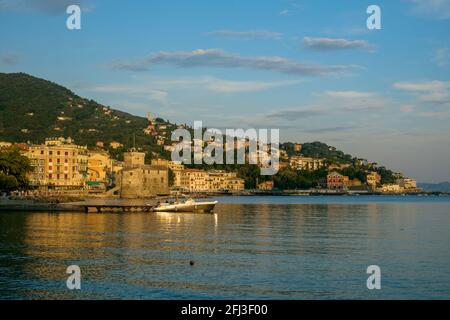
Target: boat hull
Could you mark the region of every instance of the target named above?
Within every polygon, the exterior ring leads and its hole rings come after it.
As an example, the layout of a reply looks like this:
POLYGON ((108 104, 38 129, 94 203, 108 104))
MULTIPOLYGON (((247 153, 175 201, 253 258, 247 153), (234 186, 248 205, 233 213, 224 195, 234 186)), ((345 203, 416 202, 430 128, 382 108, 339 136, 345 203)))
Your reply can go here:
POLYGON ((210 202, 206 203, 194 203, 167 205, 166 205, 159 207, 154 208, 155 213, 156 212, 212 212, 214 209, 217 202, 210 202))

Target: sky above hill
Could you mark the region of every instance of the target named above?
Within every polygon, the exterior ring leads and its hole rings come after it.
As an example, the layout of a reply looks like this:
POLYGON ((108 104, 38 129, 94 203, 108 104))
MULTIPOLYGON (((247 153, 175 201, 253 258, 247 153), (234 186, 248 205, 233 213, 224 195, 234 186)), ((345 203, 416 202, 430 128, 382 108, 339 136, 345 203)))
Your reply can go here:
POLYGON ((50 0, 0 0, 0 72, 24 72, 62 84, 80 95, 137 115, 144 115, 148 112, 174 122, 192 124, 194 120, 202 120, 205 126, 217 128, 279 128, 282 141, 323 141, 352 154, 372 160, 425 182, 450 181, 450 0, 342 1, 298 1, 290 0, 268 1, 213 1, 199 0, 131 1, 95 0, 90 1, 50 0), (77 3, 81 8, 81 30, 68 30, 66 26, 66 6, 77 3), (381 7, 381 30, 368 30, 366 9, 371 3, 381 7))

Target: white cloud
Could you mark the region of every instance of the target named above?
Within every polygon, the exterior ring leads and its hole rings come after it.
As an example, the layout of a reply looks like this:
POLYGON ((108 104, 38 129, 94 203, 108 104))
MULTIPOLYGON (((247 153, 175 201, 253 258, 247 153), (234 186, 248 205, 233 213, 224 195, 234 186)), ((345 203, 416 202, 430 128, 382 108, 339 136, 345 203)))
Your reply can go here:
POLYGON ((204 75, 203 77, 196 77, 166 80, 162 79, 155 80, 151 82, 151 85, 167 89, 188 88, 196 87, 218 93, 229 93, 252 92, 261 91, 273 88, 298 84, 300 81, 296 80, 274 81, 246 81, 226 80, 204 75))
POLYGON ((435 81, 419 82, 398 82, 393 84, 394 88, 407 91, 414 91, 418 92, 429 91, 439 91, 444 90, 450 87, 450 83, 449 82, 445 82, 434 80, 435 81))
POLYGON ((444 68, 444 67, 448 67, 450 64, 450 52, 448 48, 440 48, 434 51, 432 61, 438 66, 444 68))
POLYGON ((363 98, 373 96, 373 93, 369 92, 348 91, 326 91, 326 95, 336 98, 363 98))
POLYGON ((333 50, 348 49, 363 48, 367 49, 374 47, 365 40, 352 40, 336 38, 324 38, 304 37, 303 42, 304 46, 311 49, 324 51, 333 50))
POLYGON ((91 91, 98 92, 114 94, 123 94, 146 97, 147 100, 156 101, 164 105, 168 103, 167 98, 168 100, 168 92, 162 90, 158 90, 150 87, 142 86, 136 85, 138 86, 130 85, 107 85, 103 86, 92 87, 91 91))
POLYGON ((433 80, 435 81, 419 82, 400 82, 394 83, 393 87, 397 89, 410 92, 416 95, 421 102, 425 102, 439 104, 443 104, 450 103, 450 82, 448 82, 433 80))
POLYGON ((414 14, 425 16, 436 19, 450 19, 450 0, 407 0, 413 4, 412 11, 414 14))
POLYGON ((169 91, 181 89, 196 89, 205 90, 217 93, 235 93, 254 92, 266 90, 278 87, 294 85, 300 83, 300 80, 273 81, 242 81, 226 80, 208 76, 201 77, 182 78, 172 79, 154 79, 143 85, 129 85, 117 84, 93 87, 91 91, 99 92, 145 96, 149 99, 161 102, 166 104, 169 95, 169 91))
POLYGON ((284 16, 288 16, 292 14, 292 11, 290 10, 281 10, 283 11, 279 12, 279 15, 284 16))
POLYGON ((278 87, 296 84, 299 82, 297 81, 275 81, 271 82, 253 81, 230 81, 217 79, 213 81, 208 81, 206 87, 211 90, 217 92, 227 93, 240 92, 251 92, 260 91, 273 88, 278 87))
POLYGON ((243 68, 255 69, 302 76, 323 76, 347 74, 361 68, 359 66, 351 65, 322 65, 318 64, 304 63, 277 56, 242 56, 238 54, 229 53, 218 49, 199 49, 192 51, 159 52, 151 54, 141 60, 129 62, 116 62, 111 64, 111 67, 115 69, 133 71, 146 71, 150 66, 163 64, 186 68, 199 67, 243 68))

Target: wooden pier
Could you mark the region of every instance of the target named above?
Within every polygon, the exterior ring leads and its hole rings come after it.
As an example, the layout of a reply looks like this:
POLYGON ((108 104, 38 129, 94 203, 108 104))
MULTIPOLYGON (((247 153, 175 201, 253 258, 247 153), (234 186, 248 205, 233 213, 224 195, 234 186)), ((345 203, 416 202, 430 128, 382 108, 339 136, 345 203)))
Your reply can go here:
POLYGON ((148 205, 142 205, 120 204, 85 204, 87 205, 82 205, 80 206, 84 208, 84 212, 88 213, 91 210, 95 209, 97 213, 106 212, 116 212, 114 211, 121 212, 152 212, 154 208, 154 206, 148 205))

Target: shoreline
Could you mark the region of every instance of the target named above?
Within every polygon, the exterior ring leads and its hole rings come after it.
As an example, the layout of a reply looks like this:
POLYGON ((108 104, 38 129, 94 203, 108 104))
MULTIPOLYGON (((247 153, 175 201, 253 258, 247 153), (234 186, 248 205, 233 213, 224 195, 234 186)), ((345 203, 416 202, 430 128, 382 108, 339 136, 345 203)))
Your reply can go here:
MULTIPOLYGON (((85 212, 86 205, 92 206, 104 204, 106 202, 123 204, 132 206, 135 205, 152 205, 163 198, 141 198, 137 199, 115 198, 92 198, 78 199, 81 201, 57 202, 45 202, 40 199, 39 201, 28 199, 0 199, 0 211, 55 212, 85 212)), ((259 193, 257 194, 200 194, 190 195, 194 198, 227 197, 260 197, 264 196, 269 197, 303 197, 307 198, 312 197, 343 197, 358 198, 362 196, 375 197, 381 196, 388 197, 435 197, 437 198, 450 196, 448 193, 422 193, 400 194, 388 194, 374 193, 358 194, 326 193, 302 194, 289 194, 259 193)), ((172 197, 165 197, 166 199, 172 197)))

